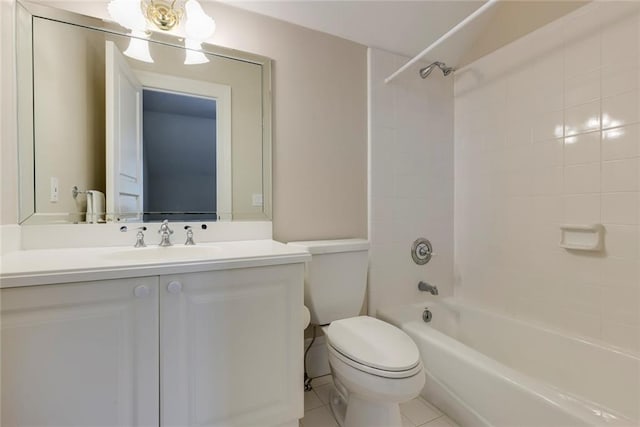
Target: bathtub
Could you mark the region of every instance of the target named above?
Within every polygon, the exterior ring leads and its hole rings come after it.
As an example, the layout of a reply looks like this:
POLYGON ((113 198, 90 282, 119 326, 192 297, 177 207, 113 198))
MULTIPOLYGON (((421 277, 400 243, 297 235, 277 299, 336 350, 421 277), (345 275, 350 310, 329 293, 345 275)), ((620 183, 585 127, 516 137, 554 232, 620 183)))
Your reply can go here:
POLYGON ((636 355, 538 325, 526 322, 472 306, 452 298, 444 298, 432 303, 421 304, 379 311, 378 317, 401 328, 414 339, 420 351, 427 377, 425 387, 421 394, 464 427, 485 426, 508 427, 520 426, 543 427, 592 426, 640 426, 640 358, 636 355), (432 320, 426 324, 421 318, 426 305, 432 313, 432 320))

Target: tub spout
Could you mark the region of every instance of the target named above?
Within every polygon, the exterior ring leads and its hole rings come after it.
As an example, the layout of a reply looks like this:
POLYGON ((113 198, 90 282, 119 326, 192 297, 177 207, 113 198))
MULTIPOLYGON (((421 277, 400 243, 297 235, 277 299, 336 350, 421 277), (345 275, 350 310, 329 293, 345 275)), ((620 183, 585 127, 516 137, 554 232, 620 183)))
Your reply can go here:
POLYGON ((438 295, 438 290, 436 286, 433 286, 423 281, 420 281, 418 285, 418 289, 421 291, 428 292, 432 294, 433 295, 438 295))

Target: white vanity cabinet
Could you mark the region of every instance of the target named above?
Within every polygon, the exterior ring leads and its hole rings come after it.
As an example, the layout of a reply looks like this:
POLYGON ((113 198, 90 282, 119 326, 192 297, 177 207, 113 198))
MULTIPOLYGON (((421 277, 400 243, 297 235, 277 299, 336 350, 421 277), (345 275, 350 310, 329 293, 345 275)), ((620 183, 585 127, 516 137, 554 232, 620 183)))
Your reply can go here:
POLYGON ((276 426, 301 417, 302 399, 302 343, 303 264, 287 265, 164 276, 160 277, 161 337, 160 345, 161 373, 161 426, 276 426))
POLYGON ((2 340, 1 381, 2 391, 1 426, 270 426, 295 425, 303 410, 302 379, 302 316, 304 263, 293 263, 87 282, 6 288, 1 290, 1 324, 2 340))
POLYGON ((1 289, 1 297, 1 426, 158 426, 158 338, 159 334, 158 297, 158 277, 151 277, 1 289))

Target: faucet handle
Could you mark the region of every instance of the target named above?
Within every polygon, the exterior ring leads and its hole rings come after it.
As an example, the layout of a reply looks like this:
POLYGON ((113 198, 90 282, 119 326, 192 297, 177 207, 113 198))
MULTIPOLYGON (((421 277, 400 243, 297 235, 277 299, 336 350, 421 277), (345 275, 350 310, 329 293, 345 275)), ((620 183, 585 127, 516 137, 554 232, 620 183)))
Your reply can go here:
POLYGON ((184 227, 185 230, 187 230, 186 235, 186 240, 185 245, 195 245, 195 243, 193 239, 194 234, 193 233, 192 227, 187 225, 187 226, 184 227))
POLYGON ((135 247, 137 248, 142 247, 146 247, 146 243, 144 241, 144 232, 147 228, 144 226, 140 226, 142 227, 137 227, 136 230, 138 230, 136 236, 136 242, 134 246, 135 247))
POLYGON ((173 234, 173 230, 171 230, 168 224, 170 222, 166 219, 164 220, 163 220, 160 227, 158 231, 159 234, 164 232, 168 232, 169 234, 173 234))

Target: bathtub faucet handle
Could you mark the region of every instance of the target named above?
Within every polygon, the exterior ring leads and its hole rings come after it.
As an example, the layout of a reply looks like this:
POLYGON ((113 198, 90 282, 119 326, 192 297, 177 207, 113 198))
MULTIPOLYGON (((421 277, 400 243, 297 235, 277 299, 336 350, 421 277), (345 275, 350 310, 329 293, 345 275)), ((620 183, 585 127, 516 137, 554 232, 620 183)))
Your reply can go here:
POLYGON ((438 291, 437 286, 430 285, 429 283, 423 281, 419 281, 418 288, 420 291, 427 292, 431 293, 433 295, 438 295, 438 291))

